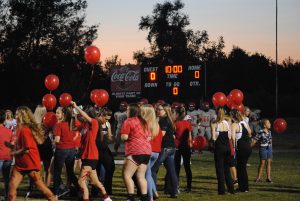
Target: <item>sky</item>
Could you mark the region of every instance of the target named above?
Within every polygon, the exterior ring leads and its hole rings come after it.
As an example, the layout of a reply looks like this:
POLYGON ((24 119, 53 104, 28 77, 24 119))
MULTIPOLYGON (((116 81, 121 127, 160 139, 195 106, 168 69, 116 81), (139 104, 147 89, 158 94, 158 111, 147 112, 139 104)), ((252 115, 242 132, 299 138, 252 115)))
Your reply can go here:
MULTIPOLYGON (((261 53, 275 61, 276 53, 276 48, 275 44, 276 40, 276 0, 181 0, 185 5, 182 12, 189 16, 190 24, 187 28, 197 31, 206 30, 211 41, 217 41, 218 37, 224 36, 225 46, 224 50, 227 54, 232 50, 233 46, 237 46, 252 54, 257 52, 261 53)), ((144 50, 148 51, 150 46, 146 38, 148 31, 139 30, 138 25, 142 16, 152 15, 153 8, 156 4, 165 2, 165 0, 87 0, 88 6, 86 10, 86 22, 88 25, 99 24, 98 33, 98 37, 93 44, 97 46, 101 52, 101 61, 113 55, 118 55, 122 64, 129 63, 134 63, 133 56, 133 52, 140 50, 144 50)), ((300 0, 278 0, 278 62, 281 63, 283 59, 290 57, 295 61, 300 61, 300 0)))

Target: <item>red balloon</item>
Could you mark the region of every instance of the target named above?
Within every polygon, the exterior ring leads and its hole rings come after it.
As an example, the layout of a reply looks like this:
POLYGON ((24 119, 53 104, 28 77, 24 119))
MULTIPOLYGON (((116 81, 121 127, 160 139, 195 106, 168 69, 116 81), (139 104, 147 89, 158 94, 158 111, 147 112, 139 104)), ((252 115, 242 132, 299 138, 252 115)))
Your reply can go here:
POLYGON ((71 104, 72 98, 72 96, 68 93, 65 93, 61 94, 61 95, 59 99, 59 102, 62 107, 67 107, 71 104))
POLYGON ((229 95, 229 97, 234 104, 239 105, 243 103, 244 96, 242 92, 242 91, 239 90, 239 89, 235 89, 231 91, 229 95))
POLYGON ((236 109, 242 113, 244 112, 244 105, 242 104, 239 105, 233 104, 230 109, 236 109))
POLYGON ((84 56, 87 63, 91 64, 95 64, 99 61, 101 54, 100 55, 100 50, 95 46, 90 46, 86 48, 85 51, 84 56))
POLYGON ((53 110, 55 108, 56 104, 57 101, 55 96, 51 94, 46 94, 43 98, 42 100, 42 104, 46 107, 47 110, 53 110))
POLYGON ((99 89, 95 89, 93 90, 92 90, 90 94, 90 98, 93 103, 95 103, 95 97, 99 95, 96 95, 99 93, 99 89))
POLYGON ((215 107, 219 107, 219 106, 223 107, 227 102, 227 98, 224 93, 220 92, 217 92, 213 95, 212 100, 213 104, 215 107))
POLYGON ((227 98, 226 105, 230 110, 232 108, 233 104, 233 103, 228 95, 227 97, 226 100, 227 98))
POLYGON ((96 92, 96 94, 94 98, 94 102, 99 106, 101 107, 105 105, 108 101, 109 99, 109 95, 107 91, 103 89, 98 89, 96 92))
POLYGON ((48 112, 44 115, 43 119, 43 123, 46 127, 51 128, 57 123, 57 118, 54 112, 48 112))
POLYGON ((193 140, 192 144, 193 148, 193 149, 198 150, 203 150, 207 145, 207 141, 205 137, 203 136, 196 136, 193 140))
POLYGON ((48 90, 52 91, 56 89, 59 85, 59 80, 58 76, 54 75, 55 74, 52 74, 48 75, 45 79, 45 85, 48 90))
POLYGON ((280 134, 284 132, 285 132, 285 131, 287 128, 287 121, 286 123, 285 119, 281 118, 277 118, 274 122, 273 124, 274 130, 276 133, 280 134))

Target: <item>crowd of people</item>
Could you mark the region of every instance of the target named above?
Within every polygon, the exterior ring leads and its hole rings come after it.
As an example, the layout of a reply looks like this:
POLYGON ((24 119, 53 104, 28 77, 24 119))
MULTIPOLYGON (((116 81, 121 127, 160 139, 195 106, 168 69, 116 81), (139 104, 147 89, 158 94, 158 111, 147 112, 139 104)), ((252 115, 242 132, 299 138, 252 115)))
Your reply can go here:
POLYGON ((227 193, 244 192, 249 192, 247 168, 253 146, 258 142, 260 161, 256 182, 262 182, 261 174, 265 165, 267 176, 266 182, 271 182, 272 136, 270 131, 271 125, 269 120, 265 119, 260 120, 259 110, 251 111, 247 106, 242 113, 235 109, 231 110, 221 107, 211 109, 209 102, 203 102, 198 110, 195 102, 190 102, 187 106, 183 103, 167 104, 162 99, 150 105, 145 98, 141 102, 128 104, 124 101, 120 103, 119 111, 114 113, 108 108, 88 105, 83 108, 72 102, 69 107, 57 107, 56 112, 57 123, 52 127, 48 127, 43 124, 43 118, 47 111, 44 106, 38 105, 33 113, 30 108, 24 106, 18 107, 14 115, 10 110, 0 110, 0 171, 3 177, 4 190, 1 194, 5 200, 16 200, 17 190, 25 175, 29 177, 27 197, 31 195, 34 185, 49 200, 57 200, 62 196, 69 194, 75 197, 81 197, 83 201, 88 201, 90 196, 98 197, 99 191, 104 201, 110 201, 113 193, 113 180, 115 168, 114 154, 108 145, 114 143, 114 152, 119 154, 120 146, 124 142, 125 152, 122 174, 127 193, 127 201, 134 201, 138 195, 141 201, 152 201, 159 198, 157 186, 157 175, 162 164, 166 170, 164 189, 161 189, 172 198, 177 198, 181 190, 179 178, 182 163, 186 174, 186 184, 183 191, 188 193, 193 191, 191 160, 192 153, 196 151, 193 146, 193 139, 197 136, 204 136, 209 143, 206 149, 213 152, 217 179, 218 183, 217 190, 220 195, 226 194, 225 183, 227 187, 227 193), (66 172, 65 179, 62 179, 62 172, 66 172), (80 169, 79 175, 75 175, 76 169, 80 169), (113 116, 114 124, 109 123, 113 116), (90 192, 89 184, 93 186, 90 192))

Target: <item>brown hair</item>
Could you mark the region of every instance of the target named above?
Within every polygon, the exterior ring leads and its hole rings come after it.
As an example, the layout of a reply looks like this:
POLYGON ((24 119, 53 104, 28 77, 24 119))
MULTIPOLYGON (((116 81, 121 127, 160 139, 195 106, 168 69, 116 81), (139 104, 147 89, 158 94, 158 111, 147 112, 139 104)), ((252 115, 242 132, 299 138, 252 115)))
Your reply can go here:
POLYGON ((23 127, 21 126, 25 126, 28 127, 31 131, 34 138, 37 143, 37 144, 41 144, 44 142, 45 138, 44 130, 41 127, 36 121, 32 112, 28 107, 24 106, 19 106, 21 107, 18 107, 16 112, 18 120, 18 126, 23 127))
POLYGON ((168 104, 162 104, 162 106, 164 110, 166 113, 166 115, 169 121, 170 121, 173 128, 174 130, 175 128, 175 126, 172 116, 171 106, 168 104))
POLYGON ((176 108, 175 109, 176 114, 178 114, 178 116, 176 120, 180 120, 179 121, 184 119, 185 115, 186 115, 186 111, 184 107, 180 106, 176 108))
POLYGON ((264 128, 266 124, 266 123, 270 120, 265 118, 261 120, 260 123, 261 127, 264 128))
POLYGON ((234 121, 238 122, 238 123, 244 120, 243 119, 241 112, 236 109, 234 109, 230 111, 230 115, 234 121))
POLYGON ((144 130, 146 130, 147 126, 147 122, 145 120, 142 116, 141 113, 141 109, 138 104, 134 103, 130 103, 128 109, 129 107, 129 118, 136 117, 140 120, 141 123, 144 130))

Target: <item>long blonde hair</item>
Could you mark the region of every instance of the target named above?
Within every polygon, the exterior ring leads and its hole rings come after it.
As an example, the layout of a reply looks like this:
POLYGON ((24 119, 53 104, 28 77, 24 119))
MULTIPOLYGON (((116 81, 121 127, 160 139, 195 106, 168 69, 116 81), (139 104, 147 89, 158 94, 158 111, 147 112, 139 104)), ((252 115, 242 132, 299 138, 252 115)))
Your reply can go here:
POLYGON ((18 126, 20 127, 24 126, 28 127, 31 131, 34 138, 37 143, 37 144, 41 144, 44 142, 45 138, 44 130, 41 127, 37 122, 32 112, 28 107, 24 106, 20 106, 19 108, 18 106, 16 113, 18 121, 18 126))
POLYGON ((148 128, 150 129, 151 133, 151 139, 154 139, 158 134, 159 129, 159 125, 157 120, 155 111, 153 106, 149 104, 146 104, 141 106, 141 111, 142 117, 146 120, 148 128))
POLYGON ((44 116, 47 112, 47 110, 45 106, 39 104, 39 106, 38 104, 34 112, 34 117, 37 123, 40 124, 41 124, 44 116))
POLYGON ((218 123, 222 122, 225 118, 225 112, 223 108, 222 107, 218 107, 217 110, 217 114, 216 123, 218 123))
POLYGON ((172 113, 171 106, 168 104, 162 104, 162 106, 165 112, 167 117, 171 123, 173 128, 174 130, 175 128, 175 126, 174 121, 172 117, 172 113))

